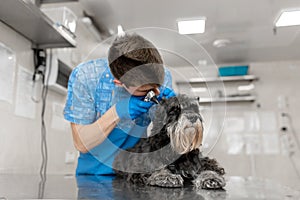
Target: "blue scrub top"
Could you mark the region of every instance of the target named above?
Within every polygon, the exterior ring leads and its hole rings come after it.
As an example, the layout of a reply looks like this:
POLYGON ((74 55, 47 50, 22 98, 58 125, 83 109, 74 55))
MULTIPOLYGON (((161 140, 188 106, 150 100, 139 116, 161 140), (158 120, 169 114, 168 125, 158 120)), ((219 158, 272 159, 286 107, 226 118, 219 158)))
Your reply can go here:
MULTIPOLYGON (((117 102, 124 98, 128 98, 130 95, 124 88, 115 86, 113 82, 114 78, 111 73, 109 68, 107 59, 96 59, 78 65, 71 73, 68 84, 68 93, 64 113, 65 119, 73 123, 85 125, 93 123, 113 105, 117 102)), ((115 174, 112 168, 112 164, 115 156, 120 149, 126 149, 132 147, 138 142, 141 137, 145 137, 147 126, 150 122, 150 117, 146 114, 138 118, 135 121, 122 119, 121 120, 105 140, 87 153, 81 153, 78 159, 78 163, 76 171, 76 175, 89 174, 104 175, 115 174)), ((165 78, 164 83, 160 90, 162 93, 163 88, 167 87, 172 88, 171 74, 165 67, 165 78)))

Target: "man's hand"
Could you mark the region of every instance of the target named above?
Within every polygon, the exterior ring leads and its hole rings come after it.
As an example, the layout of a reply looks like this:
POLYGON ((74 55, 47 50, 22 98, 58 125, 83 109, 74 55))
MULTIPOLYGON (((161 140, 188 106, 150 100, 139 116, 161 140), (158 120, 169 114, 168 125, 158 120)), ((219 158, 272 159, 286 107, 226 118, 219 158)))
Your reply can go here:
POLYGON ((164 88, 164 89, 160 94, 158 98, 159 102, 163 97, 167 99, 168 99, 177 95, 176 94, 171 88, 164 88))
POLYGON ((135 119, 144 113, 148 112, 149 108, 155 104, 152 102, 147 102, 143 101, 144 97, 131 96, 130 98, 119 101, 116 105, 116 111, 120 119, 121 118, 125 118, 134 120, 135 119))

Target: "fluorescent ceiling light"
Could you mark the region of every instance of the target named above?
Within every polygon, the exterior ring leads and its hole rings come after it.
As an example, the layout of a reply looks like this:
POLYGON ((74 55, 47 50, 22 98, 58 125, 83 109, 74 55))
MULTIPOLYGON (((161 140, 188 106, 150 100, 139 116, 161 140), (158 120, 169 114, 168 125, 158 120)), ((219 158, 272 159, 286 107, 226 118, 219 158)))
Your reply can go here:
POLYGON ((204 33, 205 31, 205 18, 201 19, 193 20, 187 20, 177 21, 178 26, 178 30, 180 34, 189 34, 204 33))
POLYGON ((280 16, 276 22, 275 25, 276 27, 289 26, 300 25, 300 10, 289 10, 291 11, 286 11, 282 12, 280 16))

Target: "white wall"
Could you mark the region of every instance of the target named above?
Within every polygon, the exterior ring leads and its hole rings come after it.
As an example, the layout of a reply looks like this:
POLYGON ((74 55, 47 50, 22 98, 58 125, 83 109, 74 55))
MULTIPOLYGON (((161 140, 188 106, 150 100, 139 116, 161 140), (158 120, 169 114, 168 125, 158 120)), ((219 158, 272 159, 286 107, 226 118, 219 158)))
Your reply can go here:
MULTIPOLYGON (((13 102, 9 103, 5 101, 0 101, 0 119, 1 123, 0 134, 0 173, 38 173, 41 163, 41 151, 40 147, 41 131, 41 102, 35 104, 36 113, 34 119, 23 117, 15 116, 15 109, 17 102, 17 98, 18 72, 21 66, 26 69, 32 74, 34 70, 33 57, 33 52, 31 48, 31 42, 1 22, 0 23, 0 42, 4 44, 12 50, 16 55, 16 60, 13 97, 13 102)), ((65 121, 59 127, 55 120, 61 118, 63 121, 62 111, 65 101, 65 96, 49 90, 47 99, 46 114, 45 114, 47 133, 48 155, 48 173, 57 173, 61 174, 74 173, 77 159, 75 159, 75 162, 70 164, 65 163, 65 155, 67 151, 78 155, 74 147, 70 130, 69 123, 65 121)), ((57 51, 60 58, 72 67, 74 67, 85 59, 92 49, 97 45, 97 41, 89 31, 87 31, 84 25, 78 22, 76 33, 77 48, 67 48, 55 49, 52 51, 57 51)), ((31 84, 30 80, 27 85, 31 84)))
MULTIPOLYGON (((255 102, 233 103, 227 103, 225 108, 226 114, 221 104, 218 110, 218 105, 214 104, 214 111, 208 106, 202 111, 206 122, 205 137, 210 137, 217 133, 223 124, 221 136, 212 152, 209 153, 209 156, 215 157, 224 167, 228 175, 246 176, 256 176, 271 179, 292 187, 300 189, 300 178, 292 164, 294 162, 298 171, 300 171, 300 157, 299 148, 295 142, 295 138, 292 133, 291 128, 295 128, 294 129, 299 141, 300 137, 300 133, 299 114, 300 108, 299 104, 300 96, 299 90, 300 78, 300 62, 284 62, 250 63, 249 73, 258 76, 260 80, 253 82, 255 89, 251 92, 258 97, 255 102), (293 122, 292 126, 288 122, 288 130, 285 135, 280 129, 281 119, 279 114, 283 111, 289 113, 293 122), (297 150, 291 160, 287 153, 287 149, 282 146, 286 135, 291 138, 291 150, 297 150), (284 109, 279 108, 278 98, 283 98, 287 99, 288 106, 284 109), (240 148, 235 142, 240 140, 240 148), (251 152, 251 144, 254 147, 251 152), (212 122, 209 127, 208 122, 212 122), (243 125, 238 125, 241 121, 243 125)), ((190 67, 181 67, 176 69, 176 73, 174 73, 174 82, 178 79, 183 79, 177 74, 190 75, 187 77, 195 77, 200 76, 190 67)), ((207 66, 199 68, 204 77, 216 76, 217 72, 216 68, 207 66)), ((224 83, 226 93, 232 93, 232 87, 236 87, 239 83, 245 85, 250 83, 244 82, 237 83, 224 83)), ((198 93, 199 97, 207 96, 207 93, 198 93)), ((217 89, 212 87, 208 89, 214 91, 217 89)), ((219 89, 223 89, 216 85, 219 89)))

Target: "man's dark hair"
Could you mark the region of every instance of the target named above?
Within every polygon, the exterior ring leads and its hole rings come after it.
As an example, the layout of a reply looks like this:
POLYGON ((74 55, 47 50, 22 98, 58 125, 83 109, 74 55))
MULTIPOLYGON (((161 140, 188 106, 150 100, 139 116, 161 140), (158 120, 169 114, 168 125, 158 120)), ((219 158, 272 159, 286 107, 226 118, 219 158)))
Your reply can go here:
POLYGON ((155 46, 152 43, 141 36, 136 34, 124 34, 126 35, 119 36, 115 39, 109 50, 108 56, 109 64, 112 73, 115 78, 119 80, 127 86, 134 86, 138 87, 147 84, 153 84, 162 85, 164 80, 164 72, 163 61, 159 52, 155 46))

